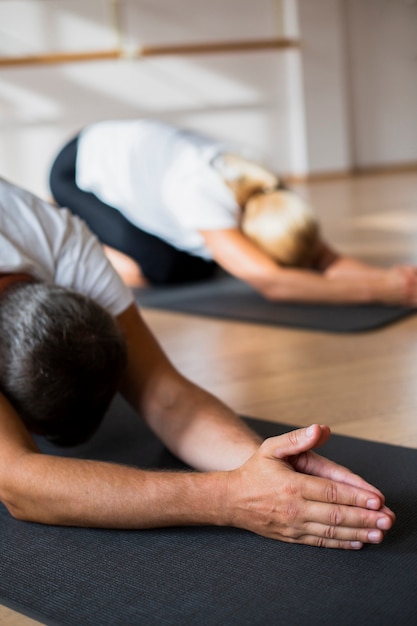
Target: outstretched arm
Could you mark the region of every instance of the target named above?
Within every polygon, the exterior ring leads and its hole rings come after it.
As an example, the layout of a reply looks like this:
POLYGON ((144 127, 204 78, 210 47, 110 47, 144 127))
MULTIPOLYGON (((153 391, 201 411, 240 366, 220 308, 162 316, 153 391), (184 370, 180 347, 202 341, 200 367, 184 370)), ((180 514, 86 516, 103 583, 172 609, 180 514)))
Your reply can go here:
POLYGON ((144 322, 135 305, 131 305, 117 320, 126 338, 128 347, 128 366, 121 389, 126 398, 137 412, 144 418, 150 427, 171 451, 175 455, 192 467, 203 471, 235 468, 247 460, 261 444, 260 438, 239 419, 233 411, 212 395, 185 378, 173 366, 144 322))
POLYGON ((1 499, 12 515, 19 519, 49 524, 136 529, 184 525, 215 525, 240 527, 265 536, 285 541, 333 548, 358 549, 365 543, 380 543, 394 521, 394 514, 384 506, 382 493, 344 468, 323 459, 310 451, 329 435, 318 425, 266 440, 245 464, 235 470, 203 472, 167 472, 149 471, 108 463, 43 455, 37 450, 12 407, 0 396, 0 428, 1 434, 0 491, 1 499))
POLYGON ((267 440, 264 444, 229 408, 179 375, 162 352, 133 305, 118 320, 129 344, 129 365, 123 389, 128 399, 172 451, 188 463, 203 471, 175 472, 147 471, 110 463, 41 454, 16 412, 4 396, 0 395, 0 498, 12 515, 20 519, 52 524, 122 528, 145 528, 178 525, 231 525, 283 540, 324 546, 357 549, 365 543, 379 543, 394 521, 394 514, 384 506, 384 498, 380 491, 344 468, 315 455, 311 450, 325 441, 330 434, 326 427, 317 426, 267 440))
POLYGON ((387 270, 370 266, 350 258, 342 257, 323 244, 314 269, 282 268, 252 242, 238 229, 224 229, 226 230, 200 231, 218 264, 231 274, 248 283, 270 300, 277 301, 321 302, 330 303, 362 303, 377 302, 410 306, 417 306, 417 269, 408 267, 400 267, 387 270))
MULTIPOLYGON (((358 277, 375 279, 382 278, 390 272, 389 268, 381 267, 367 263, 353 257, 336 252, 333 248, 323 241, 321 241, 313 267, 330 278, 358 277)), ((411 270, 415 273, 417 268, 410 266, 398 266, 398 268, 411 270)))

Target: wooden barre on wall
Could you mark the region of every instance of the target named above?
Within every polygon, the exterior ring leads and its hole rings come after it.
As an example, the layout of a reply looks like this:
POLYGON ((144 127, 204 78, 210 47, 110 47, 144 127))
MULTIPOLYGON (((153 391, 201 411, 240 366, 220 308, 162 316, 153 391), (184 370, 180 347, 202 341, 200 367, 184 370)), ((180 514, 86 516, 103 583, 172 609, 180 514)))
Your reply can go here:
POLYGON ((181 44, 146 46, 130 49, 118 48, 114 49, 80 52, 54 52, 42 54, 13 57, 0 57, 0 67, 30 65, 41 65, 103 60, 132 59, 156 56, 172 55, 205 54, 236 52, 242 52, 295 49, 300 47, 300 40, 285 38, 274 38, 272 39, 215 42, 188 44, 181 44))

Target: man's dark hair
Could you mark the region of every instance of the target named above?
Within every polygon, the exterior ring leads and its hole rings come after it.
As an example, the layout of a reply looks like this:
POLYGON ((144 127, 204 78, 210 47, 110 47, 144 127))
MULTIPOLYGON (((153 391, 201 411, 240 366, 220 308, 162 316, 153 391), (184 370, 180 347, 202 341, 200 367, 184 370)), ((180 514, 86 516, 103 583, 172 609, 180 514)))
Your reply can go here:
POLYGON ((124 339, 113 317, 92 299, 62 287, 38 282, 18 282, 5 289, 0 298, 0 388, 30 430, 43 434, 56 445, 67 446, 76 445, 88 439, 96 430, 118 388, 127 359, 127 351, 124 339))

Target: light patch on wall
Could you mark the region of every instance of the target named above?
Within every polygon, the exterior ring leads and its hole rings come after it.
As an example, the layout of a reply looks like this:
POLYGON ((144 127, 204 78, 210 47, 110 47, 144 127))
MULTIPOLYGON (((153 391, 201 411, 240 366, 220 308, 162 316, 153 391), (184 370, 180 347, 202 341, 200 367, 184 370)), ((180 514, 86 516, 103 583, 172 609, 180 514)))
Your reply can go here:
POLYGON ((208 2, 204 0, 140 0, 123 0, 121 7, 123 35, 137 44, 186 43, 208 41, 225 41, 237 39, 253 39, 265 37, 283 36, 281 0, 257 0, 257 2, 244 2, 240 0, 212 0, 208 2))
POLYGON ((178 123, 184 127, 204 132, 210 136, 226 141, 248 159, 258 161, 278 172, 284 172, 280 159, 273 159, 272 151, 264 149, 269 143, 271 136, 279 136, 283 134, 271 120, 268 116, 259 114, 259 107, 248 107, 241 110, 232 109, 231 111, 220 110, 214 113, 212 111, 184 114, 178 119, 178 123))
POLYGON ((41 0, 1 0, 0 5, 0 54, 8 56, 14 56, 62 51, 73 51, 109 48, 116 46, 116 39, 111 4, 108 0, 91 0, 87 2, 79 0, 61 0, 57 2, 41 0))
POLYGON ((118 45, 118 36, 115 30, 111 13, 109 9, 110 6, 108 2, 106 6, 100 6, 100 11, 93 11, 91 5, 87 7, 89 8, 88 14, 78 13, 71 11, 60 11, 56 17, 55 24, 56 36, 62 50, 73 50, 78 51, 99 50, 116 48, 118 45))
POLYGON ((228 105, 232 102, 243 103, 254 103, 260 100, 261 95, 258 91, 235 80, 230 76, 225 76, 187 59, 172 58, 161 60, 133 60, 129 62, 103 62, 99 64, 68 65, 62 67, 62 73, 74 83, 86 87, 90 90, 110 97, 123 103, 157 111, 173 110, 199 106, 228 105))
POLYGON ((45 6, 36 1, 30 2, 26 0, 4 0, 0 5, 0 50, 1 54, 11 55, 26 54, 36 51, 40 51, 45 44, 44 21, 44 12, 45 6))
MULTIPOLYGON (((24 121, 38 119, 53 120, 57 119, 62 115, 62 111, 58 101, 47 97, 38 92, 9 83, 3 79, 0 82, 0 112, 3 117, 12 114, 14 120, 24 121)), ((7 121, 7 126, 10 126, 10 117, 7 121)))

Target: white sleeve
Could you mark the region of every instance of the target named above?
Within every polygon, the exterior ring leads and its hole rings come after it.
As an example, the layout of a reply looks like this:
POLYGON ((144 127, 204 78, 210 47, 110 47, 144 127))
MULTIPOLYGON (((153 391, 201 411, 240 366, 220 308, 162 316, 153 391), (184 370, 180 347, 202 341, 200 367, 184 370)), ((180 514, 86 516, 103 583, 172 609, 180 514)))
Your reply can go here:
POLYGON ((125 285, 105 255, 101 245, 82 220, 70 215, 71 228, 70 228, 57 260, 55 280, 57 284, 69 287, 92 298, 115 316, 124 311, 133 301, 133 294, 125 285))
POLYGON ((68 209, 56 207, 27 191, 0 178, 0 267, 3 272, 24 272, 40 280, 75 290, 94 299, 112 314, 117 315, 127 308, 133 300, 133 294, 124 284, 108 260, 99 242, 82 220, 70 213, 68 209))

